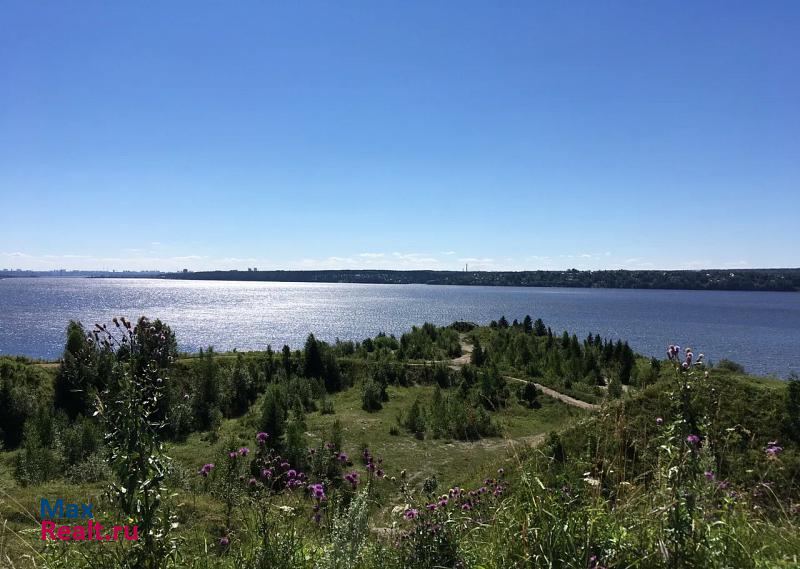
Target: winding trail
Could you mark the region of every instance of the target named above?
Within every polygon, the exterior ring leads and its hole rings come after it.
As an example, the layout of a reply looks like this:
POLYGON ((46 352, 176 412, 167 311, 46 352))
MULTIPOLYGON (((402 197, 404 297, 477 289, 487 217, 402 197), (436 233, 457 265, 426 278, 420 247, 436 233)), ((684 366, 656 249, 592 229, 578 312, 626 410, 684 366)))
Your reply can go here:
POLYGON ((557 399, 569 405, 591 411, 595 411, 600 409, 600 405, 589 403, 572 397, 557 391, 553 389, 535 382, 530 382, 526 380, 509 376, 504 376, 505 379, 522 383, 533 383, 536 387, 536 388, 549 397, 557 399))
MULTIPOLYGON (((523 379, 510 376, 504 376, 505 379, 520 383, 533 383, 537 389, 547 396, 559 400, 568 405, 590 411, 596 411, 600 409, 600 405, 590 403, 571 397, 556 390, 538 383, 523 379)), ((460 342, 462 355, 456 358, 449 360, 432 360, 422 363, 409 363, 406 365, 419 366, 440 363, 445 363, 452 369, 458 369, 470 363, 473 349, 473 345, 466 340, 466 335, 462 333, 460 336, 460 342)), ((61 364, 57 362, 38 362, 37 365, 43 368, 56 368, 61 364)), ((623 386, 624 390, 629 386, 623 386)))
MULTIPOLYGON (((538 383, 510 376, 504 376, 505 379, 521 383, 533 383, 538 390, 550 397, 559 400, 568 405, 590 411, 596 411, 600 409, 600 405, 589 403, 572 397, 538 383)), ((457 369, 470 362, 473 349, 473 345, 467 342, 465 334, 460 334, 460 342, 462 351, 462 355, 447 362, 452 369, 457 369)))

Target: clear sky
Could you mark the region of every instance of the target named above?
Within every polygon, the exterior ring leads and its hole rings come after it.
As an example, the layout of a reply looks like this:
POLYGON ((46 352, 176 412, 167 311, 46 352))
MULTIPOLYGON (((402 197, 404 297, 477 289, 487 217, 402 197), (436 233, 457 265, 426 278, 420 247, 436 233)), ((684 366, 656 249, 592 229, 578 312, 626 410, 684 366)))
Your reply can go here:
POLYGON ((1 2, 0 17, 0 268, 200 269, 205 268, 437 268, 506 269, 776 267, 800 265, 800 2, 743 2, 473 2, 413 2, 1 2))

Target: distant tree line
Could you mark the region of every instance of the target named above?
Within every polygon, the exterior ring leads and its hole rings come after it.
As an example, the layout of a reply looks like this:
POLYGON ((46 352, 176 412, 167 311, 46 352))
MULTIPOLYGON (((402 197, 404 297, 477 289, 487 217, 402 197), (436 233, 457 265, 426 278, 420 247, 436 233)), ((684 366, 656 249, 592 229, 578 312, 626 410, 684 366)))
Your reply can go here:
POLYGON ((682 270, 619 270, 585 271, 571 269, 563 271, 521 271, 517 272, 447 271, 335 270, 305 271, 217 271, 174 273, 166 274, 164 278, 204 280, 353 283, 386 284, 411 284, 489 286, 653 289, 777 291, 800 292, 800 269, 682 270))

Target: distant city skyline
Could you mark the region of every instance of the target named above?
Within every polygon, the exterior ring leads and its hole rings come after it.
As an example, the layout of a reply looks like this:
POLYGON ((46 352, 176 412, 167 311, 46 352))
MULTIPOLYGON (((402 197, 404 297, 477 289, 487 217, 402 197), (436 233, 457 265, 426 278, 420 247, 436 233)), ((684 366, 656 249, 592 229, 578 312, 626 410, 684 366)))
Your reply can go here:
POLYGON ((6 81, 0 92, 0 268, 105 270, 396 269, 497 270, 766 268, 799 266, 800 170, 800 3, 703 2, 690 4, 475 2, 443 3, 236 3, 171 2, 165 5, 79 3, 42 5, 14 1, 5 3, 0 29, 0 60, 6 81))
POLYGON ((171 257, 139 257, 98 259, 76 255, 68 255, 69 262, 62 266, 52 266, 55 256, 45 256, 40 259, 21 253, 12 253, 6 257, 19 259, 21 264, 0 266, 0 270, 53 271, 178 272, 185 270, 195 271, 234 270, 244 271, 253 270, 269 271, 276 270, 353 270, 357 269, 408 270, 533 271, 537 270, 560 271, 572 269, 585 270, 687 270, 712 269, 792 268, 796 265, 776 266, 751 266, 745 260, 717 265, 706 264, 701 260, 690 260, 678 266, 655 265, 636 258, 617 262, 605 255, 561 255, 556 258, 542 257, 526 264, 511 258, 501 259, 459 258, 455 260, 417 253, 402 254, 364 253, 348 257, 333 257, 326 259, 305 259, 280 265, 271 265, 266 259, 228 257, 216 259, 199 256, 171 257))

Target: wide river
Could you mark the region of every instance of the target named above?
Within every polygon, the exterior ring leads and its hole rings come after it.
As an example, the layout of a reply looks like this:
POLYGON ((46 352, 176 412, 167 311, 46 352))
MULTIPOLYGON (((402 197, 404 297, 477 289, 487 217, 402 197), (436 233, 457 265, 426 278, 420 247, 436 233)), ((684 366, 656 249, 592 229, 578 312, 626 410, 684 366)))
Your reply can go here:
POLYGON ((174 328, 181 350, 194 351, 212 344, 216 349, 264 349, 267 345, 300 347, 309 332, 330 342, 337 338, 359 340, 382 331, 396 334, 427 321, 443 325, 460 319, 484 324, 503 315, 521 320, 526 314, 542 319, 558 333, 566 329, 583 339, 589 332, 628 340, 636 351, 661 357, 669 342, 692 347, 714 361, 727 357, 743 364, 749 372, 786 377, 792 369, 800 372, 800 294, 796 293, 437 286, 415 285, 379 285, 201 281, 141 279, 15 278, 0 280, 0 353, 54 359, 61 355, 67 322, 73 318, 90 327, 96 322, 109 323, 113 316, 160 318, 174 328))

